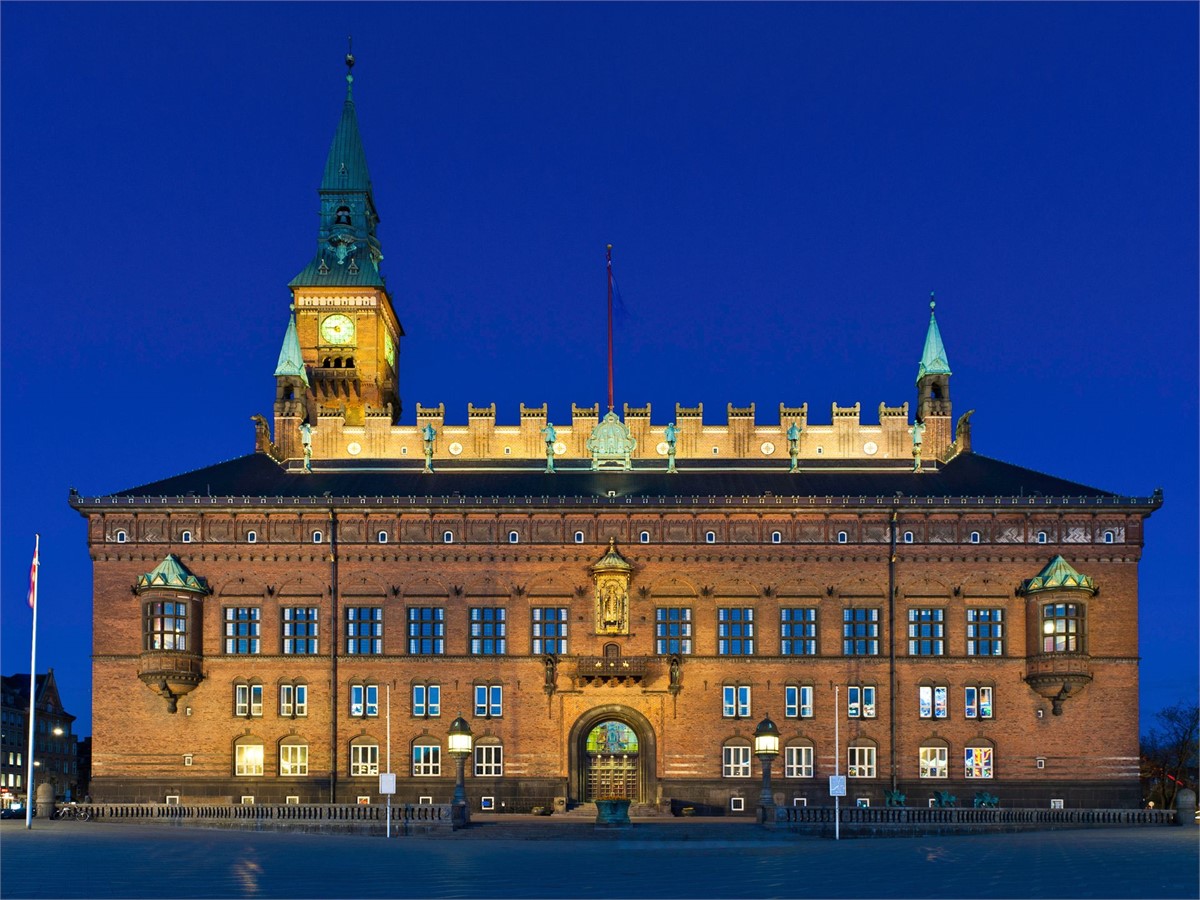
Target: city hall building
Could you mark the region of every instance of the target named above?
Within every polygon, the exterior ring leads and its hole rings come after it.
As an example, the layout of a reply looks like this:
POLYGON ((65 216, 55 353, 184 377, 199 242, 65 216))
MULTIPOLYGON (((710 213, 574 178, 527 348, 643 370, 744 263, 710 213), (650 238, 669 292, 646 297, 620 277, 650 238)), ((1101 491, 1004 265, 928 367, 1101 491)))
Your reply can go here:
POLYGON ((461 714, 475 738, 465 777, 471 809, 513 810, 621 796, 649 806, 752 813, 760 790, 753 731, 769 715, 782 737, 772 785, 778 804, 830 804, 828 775, 848 775, 847 802, 881 804, 892 790, 919 806, 948 791, 964 806, 986 793, 1008 806, 1130 806, 1138 804, 1138 566, 1146 520, 1162 497, 1122 497, 974 453, 968 414, 953 418, 947 353, 935 318, 914 323, 915 405, 882 406, 865 422, 859 403, 810 419, 807 403, 764 412, 730 405, 719 422, 699 408, 573 406, 570 423, 548 421, 547 407, 520 407, 519 425, 497 425, 495 404, 448 415, 444 406, 415 406, 415 424, 400 424, 400 314, 382 279, 375 202, 349 87, 321 181, 319 249, 290 284, 292 303, 276 370, 273 421, 256 415, 253 453, 109 496, 70 496, 86 523, 94 567, 93 796, 97 801, 381 802, 379 773, 397 772, 396 802, 449 802, 456 776, 446 732, 461 714))

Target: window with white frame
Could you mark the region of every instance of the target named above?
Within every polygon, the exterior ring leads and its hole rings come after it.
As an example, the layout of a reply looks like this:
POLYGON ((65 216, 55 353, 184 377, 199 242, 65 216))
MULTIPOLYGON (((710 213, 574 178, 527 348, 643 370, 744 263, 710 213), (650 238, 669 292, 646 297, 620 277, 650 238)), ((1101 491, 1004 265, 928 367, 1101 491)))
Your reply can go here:
POLYGON ((944 655, 944 610, 940 608, 913 608, 908 610, 908 654, 916 656, 944 655))
POLYGON ((307 693, 307 685, 302 683, 290 684, 286 683, 280 685, 280 716, 287 717, 306 717, 308 712, 307 693))
POLYGON ((578 544, 584 543, 585 536, 583 531, 576 531, 574 534, 574 542, 578 544))
POLYGON ((754 608, 737 607, 735 608, 717 608, 718 636, 718 654, 724 656, 754 655, 754 608))
POLYGON ((969 542, 973 544, 979 544, 981 541, 981 536, 980 532, 976 531, 971 531, 969 537, 969 542))
POLYGON ((388 532, 384 530, 380 530, 377 535, 377 540, 379 544, 387 544, 389 540, 388 532))
POLYGON ((983 779, 989 779, 993 777, 993 748, 986 746, 977 746, 964 748, 964 774, 966 778, 983 779))
POLYGON ((779 531, 772 531, 770 537, 771 543, 776 544, 782 543, 782 533, 779 531))
POLYGON ((876 748, 872 746, 853 745, 848 748, 847 767, 847 775, 851 778, 874 778, 876 774, 876 748))
POLYGON ((190 543, 192 540, 192 532, 188 530, 184 530, 181 534, 181 541, 184 543, 190 543))
POLYGON ((999 656, 1003 654, 1003 608, 967 608, 967 655, 972 656, 999 656))
POLYGON ((476 684, 474 688, 474 713, 475 717, 493 718, 502 716, 503 686, 496 684, 476 684))
POLYGON ((257 539, 256 531, 252 530, 248 530, 246 534, 246 542, 251 544, 256 543, 257 539))
POLYGON ((350 776, 375 776, 379 774, 379 744, 372 742, 363 742, 350 745, 350 776))
POLYGON ((735 718, 745 718, 751 716, 751 688, 747 685, 724 685, 722 691, 723 698, 722 713, 724 717, 735 718))
POLYGON ((293 777, 308 776, 308 745, 298 742, 285 743, 280 746, 280 776, 287 777, 293 777))
POLYGON ((412 775, 416 777, 436 777, 441 775, 441 747, 437 744, 417 744, 412 747, 413 752, 412 775))
POLYGON ((263 685, 257 684, 240 683, 235 685, 235 715, 241 717, 261 717, 263 713, 263 685))
POLYGON ((264 772, 264 747, 261 742, 247 740, 239 743, 235 746, 235 776, 262 776, 264 772))
POLYGON ((715 532, 711 531, 705 531, 705 542, 711 544, 716 542, 716 536, 715 532))
POLYGON ((688 655, 692 653, 692 609, 687 607, 658 607, 656 611, 655 629, 656 633, 656 653, 660 655, 688 655))
POLYGON ((1036 535, 1036 542, 1039 544, 1044 544, 1048 542, 1048 536, 1047 532, 1043 531, 1039 531, 1036 535))
POLYGON ((993 688, 989 686, 972 686, 964 687, 965 717, 969 719, 993 719, 993 688))
POLYGON ((785 718, 811 718, 813 714, 813 699, 814 689, 812 685, 785 685, 785 718))
POLYGON ((800 655, 817 655, 817 608, 780 608, 781 634, 780 653, 785 656, 800 655))
POLYGON ((847 717, 852 718, 876 718, 876 688, 872 685, 850 685, 847 689, 847 717))
POLYGON ((751 778, 751 747, 747 745, 736 744, 734 745, 725 745, 722 749, 722 756, 723 760, 722 775, 727 778, 751 778))
POLYGON ((256 607, 229 607, 224 609, 225 627, 225 654, 258 654, 260 650, 260 609, 256 607))
POLYGON ((904 531, 902 539, 903 543, 908 544, 912 544, 914 541, 914 533, 911 531, 904 531))
POLYGON ((515 531, 509 531, 508 536, 508 542, 511 544, 515 544, 519 543, 520 536, 518 532, 514 530, 515 531))
POLYGON ((474 776, 479 777, 503 777, 503 748, 501 744, 495 743, 486 743, 484 744, 476 744, 474 754, 474 776))
POLYGON ((639 535, 639 542, 643 544, 648 544, 650 541, 650 533, 647 531, 641 531, 639 535))
POLYGON ((323 537, 323 533, 319 530, 314 530, 312 533, 312 541, 314 544, 318 544, 322 543, 323 537))
POLYGON ((412 692, 412 716, 421 718, 440 717, 440 684, 414 684, 412 692))
POLYGON ((443 543, 450 544, 454 542, 454 535, 452 531, 447 530, 443 532, 443 543))
POLYGON ((1114 532, 1110 530, 1103 531, 1103 543, 1110 544, 1114 543, 1115 537, 1114 532))
POLYGON ((793 745, 785 747, 784 755, 784 778, 812 778, 814 774, 814 748, 810 745, 793 745))
POLYGON ((837 534, 837 543, 842 544, 848 543, 848 533, 845 531, 839 531, 837 534))
POLYGON ((948 778, 948 748, 941 746, 922 746, 919 750, 919 770, 921 778, 948 778))
POLYGON ((379 715, 378 684, 352 683, 350 687, 350 702, 349 713, 351 717, 375 717, 379 715))
POLYGON ((948 717, 948 688, 943 685, 920 685, 918 689, 919 699, 919 717, 926 719, 939 719, 948 717))

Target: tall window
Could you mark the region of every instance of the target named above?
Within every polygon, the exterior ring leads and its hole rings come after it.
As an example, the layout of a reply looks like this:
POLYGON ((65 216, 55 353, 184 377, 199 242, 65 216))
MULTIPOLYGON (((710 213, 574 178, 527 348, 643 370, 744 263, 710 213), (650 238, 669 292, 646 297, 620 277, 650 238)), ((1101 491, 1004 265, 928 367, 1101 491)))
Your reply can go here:
POLYGON ((852 685, 847 687, 847 714, 849 718, 876 718, 876 688, 872 685, 852 685))
POLYGON ((346 652, 353 655, 374 654, 381 654, 383 629, 382 608, 376 607, 347 607, 346 612, 346 652))
POLYGON ((264 746, 260 743, 238 743, 235 748, 235 776, 262 776, 264 772, 264 746))
POLYGON ((350 745, 350 776, 374 776, 379 774, 379 746, 375 743, 361 743, 350 745))
POLYGON ((536 655, 565 655, 567 651, 567 642, 568 624, 566 608, 551 608, 537 607, 532 609, 532 652, 536 655))
POLYGON ((722 711, 723 717, 736 718, 748 718, 751 714, 751 688, 747 685, 724 685, 722 693, 723 697, 722 711))
POLYGON ((474 716, 479 717, 485 717, 490 718, 502 716, 502 707, 503 689, 501 685, 474 685, 474 716))
POLYGON ((993 688, 989 686, 968 686, 964 688, 965 717, 969 719, 993 719, 993 688))
POLYGON ((908 611, 908 648, 909 655, 927 656, 944 654, 944 610, 931 608, 915 608, 908 611))
POLYGON ((479 777, 503 777, 503 749, 501 744, 476 744, 474 758, 474 776, 479 777))
POLYGON ((441 776, 440 763, 441 746, 436 744, 418 744, 413 746, 413 763, 412 774, 416 777, 430 777, 441 776))
POLYGON ((350 684, 350 717, 374 717, 379 715, 378 690, 378 684, 350 684))
POLYGON ((260 650, 260 608, 235 608, 231 607, 224 610, 225 620, 225 653, 230 654, 258 654, 260 650))
POLYGON ((506 651, 506 609, 502 607, 476 607, 470 609, 470 653, 476 655, 503 655, 506 651))
POLYGON ((809 718, 813 716, 813 685, 785 685, 785 717, 792 718, 809 718))
POLYGON ((440 655, 444 653, 444 610, 440 607, 409 607, 408 612, 408 653, 415 655, 440 655))
POLYGON ((1003 608, 968 608, 967 613, 967 654, 971 656, 998 656, 1003 654, 1003 608))
POLYGON ((852 778, 874 778, 876 774, 876 748, 872 746, 852 746, 848 748, 847 769, 847 775, 852 778))
POLYGON ((308 745, 301 743, 285 743, 280 746, 280 775, 286 777, 306 776, 308 772, 308 745))
POLYGON ((843 653, 848 656, 857 655, 879 655, 879 608, 851 608, 843 610, 843 653))
POLYGON ((727 778, 751 778, 751 747, 747 745, 725 745, 722 749, 723 762, 722 775, 727 778))
POLYGON ((1071 603, 1047 604, 1042 610, 1043 653, 1060 652, 1077 652, 1083 649, 1081 639, 1083 616, 1083 606, 1071 603))
POLYGON ((187 603, 183 601, 153 601, 145 604, 145 632, 144 649, 149 650, 187 650, 187 603))
POLYGON ((754 651, 754 641, 753 608, 718 608, 718 655, 752 655, 754 651))
POLYGON ((964 773, 966 778, 978 778, 989 779, 993 777, 993 749, 989 747, 967 747, 964 751, 964 773))
POLYGON ((692 609, 685 607, 658 607, 656 611, 656 653, 660 655, 687 655, 692 653, 692 609))
POLYGON ((919 751, 919 769, 921 778, 948 778, 948 749, 943 746, 922 746, 919 751))
POLYGON ((263 713, 263 686, 259 684, 243 684, 235 684, 235 715, 241 717, 261 717, 263 713))
POLYGON ((948 718, 948 687, 941 685, 933 686, 922 685, 918 687, 919 697, 919 718, 948 718))
POLYGON ((781 608, 781 655, 815 655, 817 651, 817 610, 813 608, 781 608))
POLYGON ((307 684, 280 684, 280 715, 286 717, 302 717, 307 716, 307 684))
POLYGON ((318 609, 314 607, 284 607, 283 612, 283 654, 309 655, 318 653, 318 609))
POLYGON ((440 684, 414 684, 413 689, 412 712, 414 717, 430 718, 440 716, 440 684))
POLYGON ((785 748, 784 765, 784 777, 789 778, 811 778, 814 774, 814 766, 813 761, 814 755, 813 746, 803 745, 805 746, 789 746, 785 748))

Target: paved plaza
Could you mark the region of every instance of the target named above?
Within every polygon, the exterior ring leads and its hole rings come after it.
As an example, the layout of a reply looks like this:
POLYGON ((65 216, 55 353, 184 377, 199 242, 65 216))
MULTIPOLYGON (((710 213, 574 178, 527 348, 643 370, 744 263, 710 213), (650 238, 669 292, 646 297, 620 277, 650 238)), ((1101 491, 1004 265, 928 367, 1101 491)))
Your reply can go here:
POLYGON ((1188 898, 1200 897, 1200 835, 1195 828, 1159 827, 937 837, 833 840, 767 833, 743 822, 638 824, 627 831, 602 833, 580 823, 484 822, 454 834, 397 838, 210 830, 184 827, 40 821, 28 832, 21 821, 0 822, 0 894, 5 898, 253 898, 422 897, 629 898, 771 897, 1188 898))

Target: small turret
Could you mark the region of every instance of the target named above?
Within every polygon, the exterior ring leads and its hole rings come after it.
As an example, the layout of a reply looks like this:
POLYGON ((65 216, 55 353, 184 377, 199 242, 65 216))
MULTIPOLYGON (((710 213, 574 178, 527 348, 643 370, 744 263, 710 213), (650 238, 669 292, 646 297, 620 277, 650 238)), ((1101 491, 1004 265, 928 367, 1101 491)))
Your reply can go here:
POLYGON ((925 425, 924 440, 924 453, 926 457, 941 458, 953 440, 949 383, 951 371, 934 312, 935 302, 931 293, 930 308, 930 319, 916 382, 918 393, 916 413, 916 421, 925 425))

